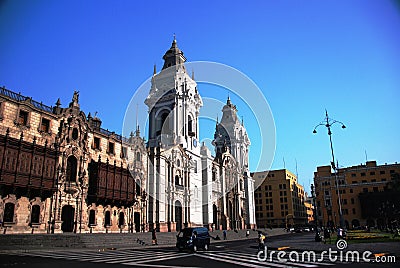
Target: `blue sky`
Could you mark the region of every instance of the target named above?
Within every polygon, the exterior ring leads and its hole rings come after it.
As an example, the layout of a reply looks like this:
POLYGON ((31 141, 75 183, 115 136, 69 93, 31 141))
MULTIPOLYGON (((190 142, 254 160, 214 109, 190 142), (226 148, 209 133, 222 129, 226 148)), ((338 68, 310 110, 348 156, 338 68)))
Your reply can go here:
MULTIPOLYGON (((135 91, 152 73, 154 64, 160 69, 163 63, 162 56, 171 44, 173 33, 177 36, 178 44, 189 61, 215 61, 234 67, 250 77, 263 92, 271 108, 276 126, 276 152, 272 169, 288 168, 296 174, 296 162, 300 182, 305 185, 307 190, 317 166, 330 163, 329 139, 325 129, 319 127, 317 135, 312 134, 313 127, 322 120, 326 108, 332 117, 345 123, 348 129, 343 130, 338 126, 333 128, 334 150, 340 166, 349 166, 364 163, 367 155, 369 160, 376 160, 381 164, 399 161, 400 141, 399 137, 400 63, 400 5, 394 1, 353 0, 349 1, 212 1, 146 1, 41 1, 37 0, 29 1, 0 1, 0 84, 52 106, 59 96, 64 106, 69 103, 74 89, 79 90, 81 107, 85 112, 97 112, 103 123, 103 127, 120 132, 126 107, 135 91)), ((257 157, 251 154, 250 161, 252 172, 257 168, 253 160, 257 157)), ((246 124, 246 110, 238 105, 239 115, 244 115, 246 124)), ((251 142, 257 147, 256 136, 251 142)), ((227 95, 220 94, 223 102, 227 95)), ((247 132, 251 133, 251 121, 247 132)))

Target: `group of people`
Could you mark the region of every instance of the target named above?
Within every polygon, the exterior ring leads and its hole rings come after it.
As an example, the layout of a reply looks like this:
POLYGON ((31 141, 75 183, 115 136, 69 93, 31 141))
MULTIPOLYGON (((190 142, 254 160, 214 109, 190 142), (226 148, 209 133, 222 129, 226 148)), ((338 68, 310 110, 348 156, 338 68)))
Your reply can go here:
MULTIPOLYGON (((330 240, 334 231, 334 229, 333 228, 323 227, 322 228, 321 233, 318 229, 318 231, 316 234, 316 241, 318 242, 322 241, 325 243, 329 240, 330 240)), ((337 230, 337 240, 342 239, 346 239, 347 234, 345 229, 338 227, 337 230)))

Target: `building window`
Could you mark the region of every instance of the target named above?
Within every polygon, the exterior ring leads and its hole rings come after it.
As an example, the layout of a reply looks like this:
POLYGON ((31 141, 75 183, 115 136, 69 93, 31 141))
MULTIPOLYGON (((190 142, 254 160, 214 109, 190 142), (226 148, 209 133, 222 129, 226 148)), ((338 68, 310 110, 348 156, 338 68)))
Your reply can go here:
POLYGON ((121 158, 127 158, 128 154, 127 156, 127 147, 122 147, 122 148, 121 158))
POLYGON ((66 177, 67 181, 72 182, 76 182, 77 170, 77 160, 75 156, 71 155, 72 156, 69 156, 67 160, 67 164, 66 177))
POLYGON ((111 215, 110 211, 106 211, 105 214, 105 227, 107 227, 111 226, 111 215))
POLYGON ((26 126, 28 125, 28 121, 29 113, 27 111, 21 110, 20 109, 17 123, 20 125, 26 126))
POLYGON ((356 177, 356 175, 357 174, 353 173, 352 172, 351 177, 356 177))
POLYGON ((351 204, 354 204, 354 198, 351 198, 351 204))
POLYGON ((77 140, 78 138, 79 133, 77 128, 73 128, 72 134, 72 138, 73 140, 77 140))
POLYGON ((195 132, 193 130, 193 121, 191 116, 189 114, 188 117, 188 135, 191 136, 195 136, 195 132))
POLYGON ((91 226, 95 225, 95 214, 96 214, 95 210, 91 209, 89 212, 89 226, 91 226))
POLYGON ((352 210, 353 215, 356 214, 356 211, 354 207, 352 210))
POLYGON ((369 175, 375 175, 375 172, 373 171, 369 173, 371 174, 369 175))
POLYGON ((13 223, 14 221, 14 214, 15 204, 13 203, 7 203, 5 204, 4 213, 4 217, 3 222, 6 223, 13 223))
POLYGON ((361 176, 366 176, 366 174, 367 173, 363 172, 362 171, 361 176))
POLYGON ((176 175, 175 178, 175 185, 180 185, 180 179, 178 175, 176 175))
POLYGON ((50 120, 47 119, 42 117, 40 127, 40 132, 49 133, 50 131, 50 120))
POLYGON ((141 156, 140 152, 136 152, 136 161, 141 161, 141 156))
POLYGON ((34 205, 32 206, 31 217, 31 224, 39 224, 40 222, 40 206, 38 205, 34 205))
POLYGON ((110 154, 114 155, 115 153, 115 148, 114 148, 115 146, 113 142, 109 142, 108 145, 108 154, 110 154))
POLYGON ((378 192, 378 187, 373 187, 373 192, 378 192))
POLYGON ((349 193, 353 193, 353 189, 348 190, 351 192, 349 193))
POLYGON ((119 226, 121 227, 125 225, 125 223, 124 212, 120 212, 119 215, 119 226))
POLYGON ((93 147, 94 148, 92 149, 101 150, 100 145, 100 138, 96 137, 94 137, 93 147))
POLYGON ((366 193, 368 192, 368 188, 363 188, 363 192, 366 193))
POLYGON ((381 174, 385 174, 385 171, 381 170, 380 173, 381 174))

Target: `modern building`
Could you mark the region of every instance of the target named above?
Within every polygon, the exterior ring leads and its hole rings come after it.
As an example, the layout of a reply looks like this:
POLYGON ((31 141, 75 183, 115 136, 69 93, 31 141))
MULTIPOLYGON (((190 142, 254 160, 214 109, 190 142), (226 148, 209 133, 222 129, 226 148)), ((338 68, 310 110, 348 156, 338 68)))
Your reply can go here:
POLYGON ((295 225, 304 225, 308 223, 306 208, 304 204, 305 198, 304 188, 298 183, 296 175, 286 169, 279 170, 273 170, 253 173, 253 176, 258 186, 255 192, 255 211, 257 226, 262 227, 289 227, 295 225))
POLYGON ((221 122, 217 122, 214 137, 215 155, 203 144, 199 144, 199 124, 198 119, 202 101, 194 78, 189 76, 184 65, 185 59, 174 38, 171 48, 164 55, 164 66, 158 74, 155 69, 148 97, 144 100, 149 109, 149 134, 147 142, 140 135, 139 125, 128 139, 101 127, 102 121, 97 117, 82 111, 79 104, 79 94, 76 90, 68 106, 62 106, 59 99, 53 108, 5 88, 0 88, 0 223, 3 233, 118 232, 136 232, 156 229, 160 231, 176 231, 186 226, 205 226, 218 229, 255 228, 254 201, 254 182, 250 175, 248 167, 248 151, 250 142, 245 128, 238 118, 236 106, 232 104, 229 98, 222 109, 223 115, 221 122))
POLYGON ((393 164, 377 165, 376 161, 369 161, 365 164, 337 169, 337 177, 332 171, 330 166, 319 166, 314 174, 314 180, 319 224, 326 226, 337 226, 340 224, 339 195, 345 227, 350 228, 355 228, 361 226, 383 226, 387 220, 383 209, 385 205, 383 203, 389 202, 389 196, 394 195, 388 191, 388 185, 393 179, 394 174, 400 174, 400 164, 393 164), (365 202, 371 202, 377 205, 375 208, 370 205, 366 207, 365 202), (387 199, 383 198, 386 194, 387 199))
POLYGON ((307 196, 307 192, 306 194, 306 197, 304 203, 306 211, 307 217, 307 223, 312 224, 310 223, 314 223, 314 207, 313 200, 312 198, 307 196))

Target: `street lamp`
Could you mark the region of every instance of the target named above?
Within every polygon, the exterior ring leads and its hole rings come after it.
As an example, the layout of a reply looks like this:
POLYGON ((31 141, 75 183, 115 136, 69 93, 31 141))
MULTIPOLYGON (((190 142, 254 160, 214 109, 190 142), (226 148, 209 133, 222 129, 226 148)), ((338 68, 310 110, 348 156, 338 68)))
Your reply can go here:
POLYGON ((341 196, 340 197, 339 186, 338 181, 337 168, 335 164, 334 150, 333 149, 331 126, 332 126, 337 123, 341 125, 342 129, 345 129, 346 127, 342 122, 329 118, 327 110, 326 109, 326 114, 325 119, 314 128, 313 133, 315 134, 317 133, 316 129, 320 126, 325 126, 328 130, 328 136, 329 136, 332 159, 331 165, 334 170, 336 188, 338 199, 339 209, 340 223, 340 227, 343 228, 344 223, 342 211, 341 196))

